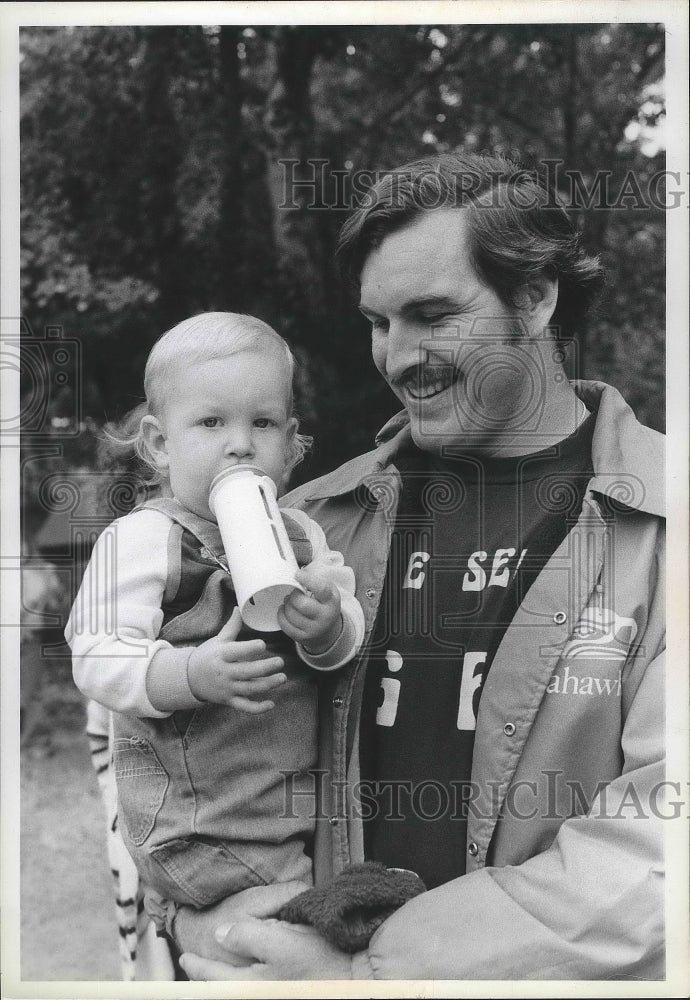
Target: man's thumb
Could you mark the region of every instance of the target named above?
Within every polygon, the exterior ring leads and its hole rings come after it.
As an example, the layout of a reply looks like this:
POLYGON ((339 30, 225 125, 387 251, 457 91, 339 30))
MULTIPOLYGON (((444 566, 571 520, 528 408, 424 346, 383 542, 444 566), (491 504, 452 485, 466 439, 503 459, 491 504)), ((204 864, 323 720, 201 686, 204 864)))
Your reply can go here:
POLYGON ((237 637, 242 627, 242 620, 239 608, 237 606, 233 611, 231 617, 223 627, 218 635, 219 640, 234 641, 237 637))

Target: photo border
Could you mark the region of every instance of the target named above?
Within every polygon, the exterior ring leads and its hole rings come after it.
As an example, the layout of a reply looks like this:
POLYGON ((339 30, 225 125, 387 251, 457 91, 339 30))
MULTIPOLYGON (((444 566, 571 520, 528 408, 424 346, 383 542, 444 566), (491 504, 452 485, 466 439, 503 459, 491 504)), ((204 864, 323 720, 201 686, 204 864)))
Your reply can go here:
MULTIPOLYGON (((0 317, 19 317, 19 78, 18 33, 21 26, 233 23, 282 24, 524 23, 664 22, 667 40, 668 120, 667 169, 681 171, 687 186, 688 142, 688 9, 683 0, 660 0, 652 5, 634 0, 567 0, 534 2, 466 0, 451 2, 322 2, 316 0, 288 3, 255 1, 240 3, 7 3, 3 5, 0 48, 2 111, 0 118, 2 259, 0 317)), ((398 997, 495 997, 610 996, 669 997, 688 994, 688 865, 687 822, 667 823, 666 846, 673 877, 667 880, 667 979, 661 982, 595 981, 390 981, 252 984, 160 983, 21 981, 19 967, 19 671, 12 668, 19 656, 19 628, 2 629, 2 855, 1 868, 3 997, 215 997, 331 996, 398 997)), ((670 551, 668 592, 669 658, 667 691, 668 779, 688 783, 688 405, 687 188, 678 211, 668 211, 667 283, 667 340, 668 436, 667 485, 670 551)), ((20 551, 19 514, 19 439, 5 438, 0 449, 2 622, 19 622, 18 555, 20 551)), ((3 414, 20 412, 17 373, 3 369, 0 373, 3 414)), ((12 336, 16 320, 3 320, 3 336, 12 336)))

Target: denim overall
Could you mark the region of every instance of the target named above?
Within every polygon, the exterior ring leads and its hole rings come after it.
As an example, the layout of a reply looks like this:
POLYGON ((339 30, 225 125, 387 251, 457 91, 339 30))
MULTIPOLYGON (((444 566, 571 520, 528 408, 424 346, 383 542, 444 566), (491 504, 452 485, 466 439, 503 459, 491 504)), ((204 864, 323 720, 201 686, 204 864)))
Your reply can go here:
MULTIPOLYGON (((166 719, 140 718, 114 713, 113 765, 117 783, 122 835, 144 881, 166 898, 201 908, 250 886, 297 879, 311 883, 311 841, 314 825, 313 777, 307 772, 316 764, 316 683, 314 673, 296 654, 294 643, 281 632, 257 633, 243 627, 237 639, 263 638, 269 655, 281 655, 288 681, 270 694, 275 709, 255 716, 226 706, 206 703, 195 709, 175 712, 166 719), (286 783, 281 772, 291 772, 286 783)), ((195 515, 174 499, 154 499, 141 506, 163 512, 181 528, 176 536, 180 545, 179 580, 168 580, 163 599, 164 622, 159 637, 178 647, 195 646, 218 634, 237 604, 217 525, 195 515)), ((299 566, 312 561, 311 545, 302 528, 285 513, 284 522, 299 566)), ((171 553, 172 578, 178 554, 171 553)))

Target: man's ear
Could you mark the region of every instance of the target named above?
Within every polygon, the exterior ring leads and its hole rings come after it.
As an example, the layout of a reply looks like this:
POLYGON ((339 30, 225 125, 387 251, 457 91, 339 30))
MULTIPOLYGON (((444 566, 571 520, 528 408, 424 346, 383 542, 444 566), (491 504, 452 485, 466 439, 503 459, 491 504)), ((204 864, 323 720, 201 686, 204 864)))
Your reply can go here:
POLYGON ((515 296, 515 303, 521 311, 528 330, 532 336, 541 334, 550 321, 556 308, 558 296, 558 279, 546 275, 542 275, 529 280, 519 288, 515 296))
POLYGON ((155 416, 147 415, 142 418, 140 426, 145 445, 151 457, 160 472, 167 471, 169 464, 167 449, 167 438, 160 422, 155 416))

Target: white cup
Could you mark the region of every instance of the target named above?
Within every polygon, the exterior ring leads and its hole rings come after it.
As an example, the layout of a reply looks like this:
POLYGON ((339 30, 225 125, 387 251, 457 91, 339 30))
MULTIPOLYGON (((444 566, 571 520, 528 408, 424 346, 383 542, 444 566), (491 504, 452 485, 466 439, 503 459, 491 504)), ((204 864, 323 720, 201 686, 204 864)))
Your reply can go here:
POLYGON ((211 485, 209 506, 218 523, 241 616, 246 625, 258 631, 278 631, 277 612, 288 595, 295 589, 304 590, 295 579, 298 566, 276 500, 277 492, 275 483, 258 468, 250 465, 239 465, 224 470, 215 477, 211 485))

